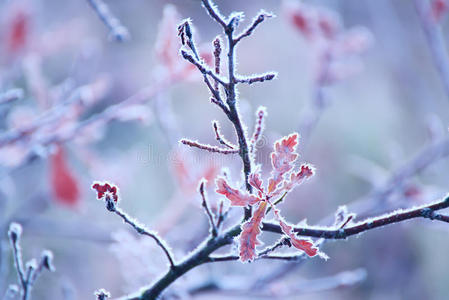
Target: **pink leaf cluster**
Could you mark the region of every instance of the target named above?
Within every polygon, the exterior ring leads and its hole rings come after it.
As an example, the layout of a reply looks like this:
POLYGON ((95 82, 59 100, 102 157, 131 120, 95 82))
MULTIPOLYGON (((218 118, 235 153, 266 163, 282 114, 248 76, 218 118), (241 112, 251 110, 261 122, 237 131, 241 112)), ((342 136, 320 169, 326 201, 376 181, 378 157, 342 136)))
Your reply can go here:
POLYGON ((293 231, 291 226, 286 223, 281 216, 279 210, 273 205, 271 200, 277 197, 283 193, 287 193, 306 179, 311 177, 314 173, 313 167, 307 164, 301 165, 298 171, 294 171, 294 164, 298 157, 296 152, 296 148, 299 142, 299 135, 294 133, 277 141, 274 146, 274 150, 271 155, 272 170, 271 175, 268 181, 268 186, 265 191, 260 173, 260 168, 256 168, 255 172, 251 173, 248 178, 249 183, 254 189, 257 196, 231 187, 227 182, 225 178, 219 177, 216 181, 217 188, 216 192, 225 196, 231 202, 231 206, 257 206, 251 218, 242 225, 242 231, 239 237, 240 260, 243 262, 252 261, 257 257, 256 246, 260 244, 258 237, 261 233, 260 226, 265 216, 268 204, 273 207, 278 221, 283 232, 291 241, 292 246, 304 252, 310 257, 320 254, 318 250, 310 239, 301 239, 297 237, 293 231))

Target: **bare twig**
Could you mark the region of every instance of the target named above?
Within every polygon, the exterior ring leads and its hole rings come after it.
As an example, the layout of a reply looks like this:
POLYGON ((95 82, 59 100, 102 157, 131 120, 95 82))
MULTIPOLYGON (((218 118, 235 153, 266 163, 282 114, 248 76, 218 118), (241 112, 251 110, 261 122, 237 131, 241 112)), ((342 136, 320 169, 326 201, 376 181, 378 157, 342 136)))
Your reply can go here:
POLYGON ((240 77, 236 78, 236 82, 239 83, 243 83, 252 84, 258 82, 262 82, 272 80, 276 78, 277 74, 275 73, 264 73, 266 74, 254 75, 246 77, 240 77))
POLYGON ((154 232, 147 230, 144 225, 138 224, 137 221, 131 218, 124 212, 119 208, 117 206, 112 198, 108 196, 105 197, 106 208, 110 211, 122 218, 124 222, 128 224, 138 233, 152 238, 163 251, 165 254, 170 264, 170 269, 175 269, 175 264, 172 255, 164 241, 154 232))
POLYGON ((199 191, 201 195, 202 199, 202 205, 207 216, 209 221, 211 234, 214 237, 216 237, 218 232, 217 229, 217 227, 214 221, 214 218, 210 210, 206 197, 204 188, 205 184, 205 179, 203 179, 200 184, 199 187, 199 191))
POLYGON ((210 145, 206 144, 201 144, 196 141, 187 140, 185 139, 181 139, 180 141, 182 144, 187 145, 191 147, 195 147, 200 149, 215 153, 228 154, 234 154, 239 153, 239 149, 225 149, 210 145))
MULTIPOLYGON (((52 264, 52 253, 48 250, 43 251, 39 266, 34 258, 28 261, 25 269, 23 265, 23 259, 20 244, 20 240, 22 229, 21 225, 17 223, 11 223, 8 232, 9 239, 11 244, 15 265, 16 270, 18 275, 18 281, 20 285, 21 300, 29 300, 32 288, 36 280, 41 273, 44 268, 50 271, 54 271, 54 268, 52 264)), ((6 297, 13 292, 15 285, 10 285, 13 289, 5 295, 5 299, 6 297)))
POLYGON ((216 140, 221 144, 228 148, 232 149, 236 149, 237 147, 228 141, 224 138, 220 131, 220 127, 218 121, 213 120, 215 121, 212 122, 214 131, 216 136, 216 140))
POLYGON ((273 16, 273 15, 262 10, 254 19, 251 25, 242 33, 237 37, 235 39, 235 43, 237 43, 245 37, 246 37, 250 36, 260 23, 261 23, 268 18, 274 17, 273 16))

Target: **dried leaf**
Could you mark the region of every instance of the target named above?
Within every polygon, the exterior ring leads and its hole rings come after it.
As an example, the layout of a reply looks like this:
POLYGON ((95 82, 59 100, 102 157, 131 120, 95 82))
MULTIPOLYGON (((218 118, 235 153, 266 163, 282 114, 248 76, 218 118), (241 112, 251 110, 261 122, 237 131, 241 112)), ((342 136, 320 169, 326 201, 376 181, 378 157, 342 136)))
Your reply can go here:
POLYGON ((272 193, 284 179, 284 175, 292 169, 295 161, 299 155, 295 153, 296 151, 296 147, 299 141, 299 137, 298 133, 294 133, 286 137, 282 138, 275 143, 275 151, 271 153, 271 158, 273 170, 272 169, 271 175, 268 186, 268 194, 272 193))
POLYGON ((277 217, 281 228, 284 233, 285 234, 289 237, 292 245, 296 248, 305 252, 308 256, 312 257, 318 254, 318 250, 310 239, 301 239, 297 237, 293 230, 292 226, 291 226, 283 220, 283 219, 280 215, 278 210, 275 210, 275 214, 277 217))
POLYGON ((253 195, 249 195, 247 192, 243 192, 239 190, 231 188, 224 177, 219 177, 216 181, 216 185, 217 187, 216 192, 225 196, 231 201, 231 206, 244 206, 253 205, 262 200, 253 195))
POLYGON ((261 233, 260 226, 261 222, 265 215, 267 203, 268 202, 264 201, 259 204, 257 209, 250 220, 246 222, 242 225, 242 231, 239 237, 240 245, 240 260, 243 262, 252 261, 256 256, 256 246, 260 244, 260 242, 257 237, 261 233))

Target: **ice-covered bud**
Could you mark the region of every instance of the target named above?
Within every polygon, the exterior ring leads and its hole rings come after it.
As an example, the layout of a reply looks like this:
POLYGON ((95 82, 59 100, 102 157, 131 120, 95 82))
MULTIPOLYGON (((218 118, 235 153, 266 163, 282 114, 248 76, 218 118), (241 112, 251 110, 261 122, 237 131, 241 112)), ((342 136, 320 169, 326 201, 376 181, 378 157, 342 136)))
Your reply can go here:
POLYGON ((44 267, 48 270, 52 272, 56 269, 55 268, 53 264, 53 255, 52 251, 48 250, 44 250, 41 255, 42 262, 44 267))
POLYGON ((8 232, 8 235, 10 239, 13 243, 15 243, 20 239, 22 232, 22 226, 18 223, 13 222, 13 223, 10 224, 8 232))
POLYGON ((100 289, 95 292, 95 297, 96 295, 97 300, 105 300, 110 297, 110 293, 107 291, 103 289, 100 289))

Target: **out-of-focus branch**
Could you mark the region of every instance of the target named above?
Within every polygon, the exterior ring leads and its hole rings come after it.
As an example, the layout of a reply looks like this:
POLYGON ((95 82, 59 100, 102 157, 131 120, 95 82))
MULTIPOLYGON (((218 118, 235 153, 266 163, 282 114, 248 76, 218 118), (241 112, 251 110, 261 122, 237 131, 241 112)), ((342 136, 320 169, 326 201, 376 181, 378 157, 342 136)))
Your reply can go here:
POLYGON ((11 89, 5 92, 1 93, 0 94, 0 105, 13 102, 23 98, 24 96, 24 92, 22 89, 18 88, 16 89, 11 89))
POLYGON ((284 291, 278 289, 274 290, 266 289, 253 289, 249 290, 244 287, 240 288, 227 288, 225 284, 215 283, 217 284, 209 283, 202 287, 198 287, 191 291, 190 292, 191 295, 210 293, 217 293, 223 295, 232 296, 259 297, 274 299, 284 299, 287 297, 310 293, 313 293, 327 291, 339 288, 353 286, 365 280, 367 274, 364 269, 356 269, 354 270, 349 270, 337 273, 337 274, 321 278, 306 280, 304 279, 298 280, 294 287, 284 291))
POLYGON ((428 0, 414 0, 414 4, 420 21, 421 26, 424 32, 435 66, 438 71, 445 90, 446 95, 449 99, 449 61, 448 52, 442 31, 438 23, 432 16, 430 6, 428 0))
POLYGON ((185 139, 181 139, 180 141, 182 144, 197 148, 203 150, 204 150, 215 153, 228 154, 234 154, 239 153, 239 149, 225 149, 210 145, 204 144, 202 144, 196 141, 193 141, 185 139))
POLYGON ((218 230, 217 232, 217 227, 214 221, 214 218, 211 212, 206 198, 204 186, 205 184, 205 180, 203 179, 200 184, 199 189, 202 199, 202 205, 205 212, 208 218, 209 222, 211 235, 215 237, 216 235, 217 237, 218 230))
POLYGON ((15 268, 17 272, 20 289, 15 285, 10 285, 10 286, 5 296, 5 299, 15 294, 20 293, 21 299, 26 300, 30 299, 31 290, 36 280, 44 269, 51 271, 55 271, 52 264, 53 254, 48 250, 43 250, 39 265, 34 258, 27 262, 24 269, 23 260, 20 244, 20 239, 22 231, 21 225, 17 223, 11 223, 8 231, 8 235, 11 245, 14 261, 15 268))
POLYGON ((110 35, 117 41, 122 42, 128 40, 130 36, 128 31, 126 27, 122 25, 119 19, 113 15, 108 6, 101 0, 87 0, 90 5, 101 20, 106 26, 110 31, 110 35))

